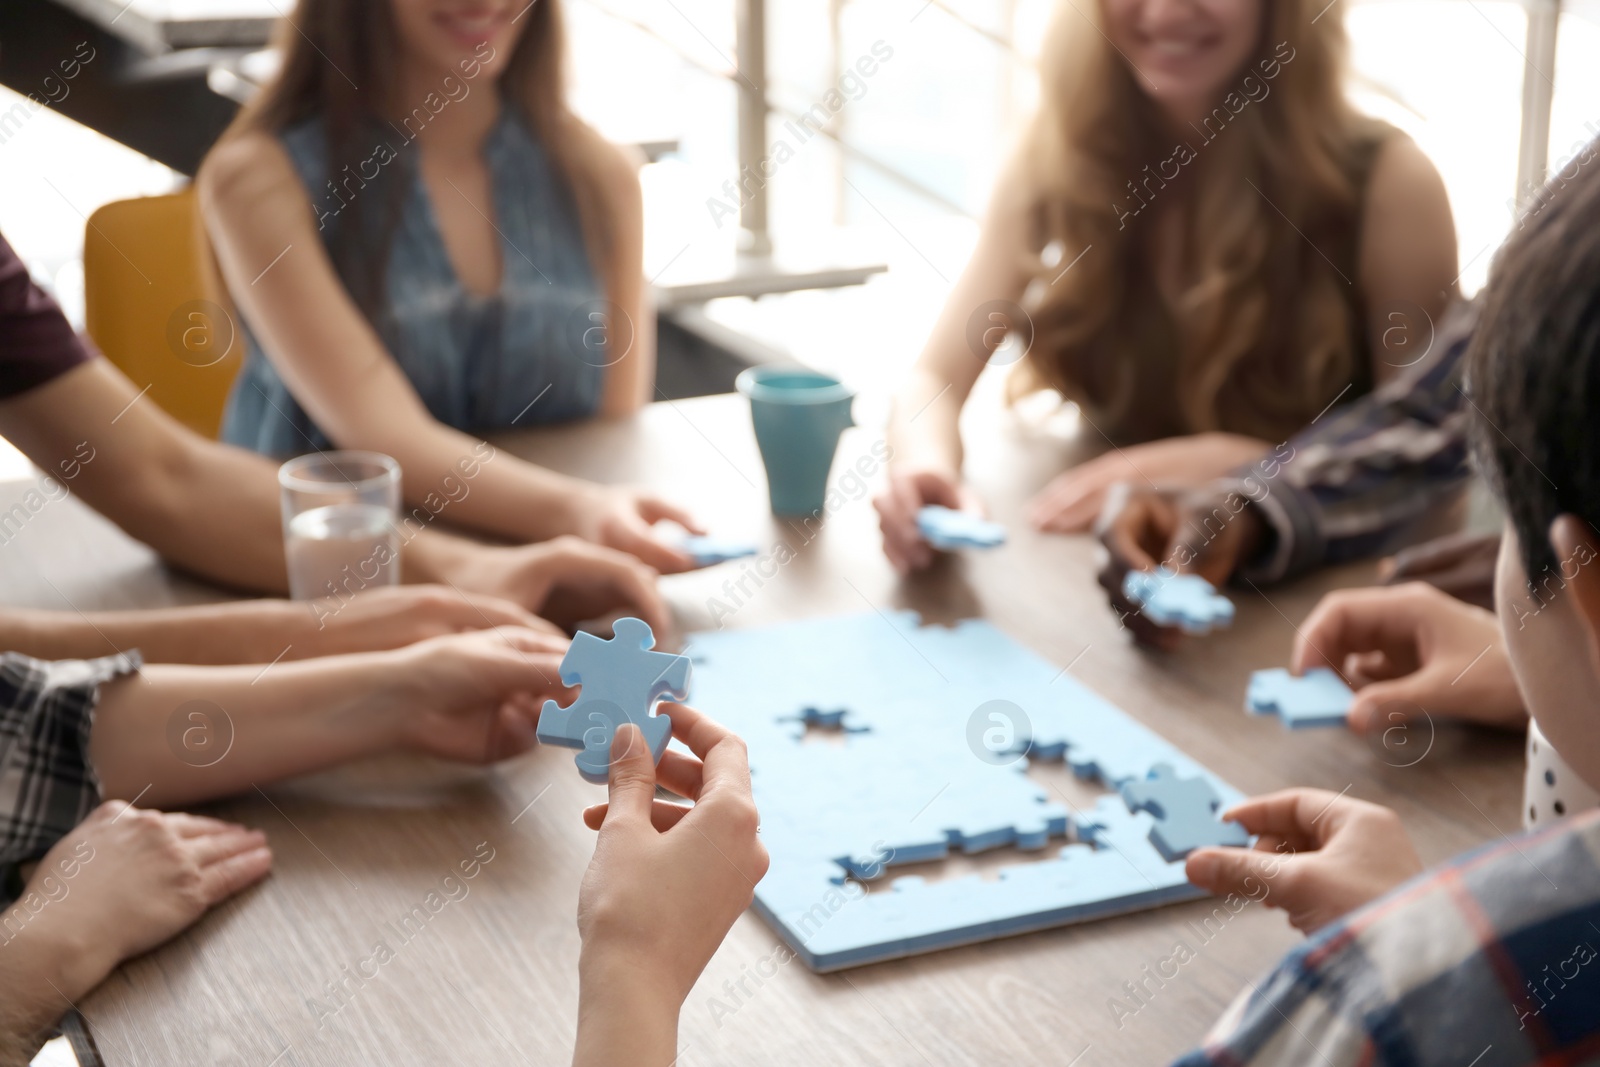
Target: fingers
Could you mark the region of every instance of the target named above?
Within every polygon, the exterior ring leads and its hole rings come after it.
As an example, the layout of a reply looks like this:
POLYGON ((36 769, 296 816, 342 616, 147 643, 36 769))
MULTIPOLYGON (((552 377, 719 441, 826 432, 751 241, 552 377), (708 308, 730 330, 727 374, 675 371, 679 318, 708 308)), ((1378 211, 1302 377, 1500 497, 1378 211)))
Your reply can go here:
POLYGON ((243 849, 203 866, 201 872, 201 889, 207 907, 213 906, 265 878, 272 866, 272 852, 264 845, 243 849))
POLYGON ((1267 886, 1287 860, 1274 852, 1242 848, 1205 847, 1192 852, 1186 862, 1185 873, 1191 883, 1217 896, 1232 894, 1258 899, 1263 896, 1263 887, 1267 886))
POLYGON ((198 864, 205 866, 251 850, 267 847, 267 839, 261 831, 236 827, 192 837, 187 840, 186 848, 198 864))
POLYGON ((163 817, 169 827, 181 838, 192 838, 208 834, 216 834, 247 829, 240 825, 213 818, 185 813, 166 813, 163 817))
POLYGON ((669 748, 657 765, 657 783, 677 795, 692 800, 698 799, 703 787, 703 765, 700 760, 669 748))
POLYGON ((1106 490, 1117 481, 1130 476, 1129 464, 1118 455, 1112 454, 1090 460, 1057 477, 1035 499, 1029 509, 1029 520, 1040 530, 1059 533, 1080 532, 1087 529, 1097 515, 1106 490))
POLYGON ((733 791, 748 795, 750 791, 748 755, 744 741, 725 726, 686 705, 678 704, 663 704, 660 711, 672 719, 674 736, 685 743, 703 764, 702 780, 697 799, 704 799, 717 791, 733 791))
POLYGON ((648 747, 639 728, 632 723, 624 723, 616 729, 613 736, 608 784, 608 805, 617 818, 642 823, 649 818, 656 787, 656 770, 648 747))
POLYGON ((503 703, 499 709, 491 732, 487 761, 494 762, 513 757, 529 750, 536 744, 536 725, 539 709, 530 706, 531 701, 514 698, 503 703))
POLYGON ((532 655, 563 656, 570 644, 570 639, 564 634, 552 634, 546 631, 524 627, 497 627, 494 631, 495 635, 507 646, 515 651, 532 655))
POLYGON ((914 478, 891 475, 887 490, 873 501, 878 512, 886 556, 900 575, 928 567, 933 562, 934 550, 922 539, 916 524, 916 513, 923 504, 923 490, 914 478))
POLYGON ((1271 836, 1288 842, 1299 851, 1319 847, 1365 803, 1331 791, 1309 788, 1294 788, 1244 800, 1221 814, 1223 819, 1237 822, 1253 835, 1271 836))
POLYGON ((670 633, 673 624, 671 612, 656 582, 656 574, 624 560, 607 560, 603 562, 609 572, 607 579, 612 588, 616 590, 619 600, 629 605, 641 619, 651 626, 653 632, 660 634, 670 633))
POLYGON ((1164 552, 1175 525, 1176 512, 1168 500, 1159 494, 1146 490, 1140 490, 1128 482, 1118 482, 1109 489, 1096 526, 1097 536, 1109 555, 1111 564, 1124 574, 1130 570, 1154 570, 1159 564, 1154 552, 1164 552))
POLYGON ((638 512, 645 522, 652 524, 662 520, 669 520, 676 523, 694 535, 703 535, 707 532, 692 516, 689 512, 673 504, 652 496, 638 496, 637 501, 638 512))
POLYGON ((606 542, 611 547, 629 553, 662 574, 679 573, 693 569, 694 559, 686 552, 658 541, 649 533, 649 527, 641 522, 614 525, 606 542))
POLYGON ((1346 659, 1350 654, 1382 651, 1393 661, 1413 654, 1421 628, 1417 600, 1411 586, 1399 588, 1373 588, 1336 591, 1326 595, 1299 629, 1291 659, 1290 670, 1297 675, 1316 667, 1325 667, 1341 672, 1346 659))
MULTIPOLYGON (((666 832, 676 826, 679 821, 692 810, 690 806, 675 804, 658 799, 653 803, 651 811, 651 824, 659 832, 666 832)), ((585 809, 583 813, 583 821, 590 830, 599 830, 604 822, 610 806, 606 803, 601 803, 585 809)))
POLYGON ((519 605, 498 597, 465 593, 461 606, 458 625, 463 629, 473 630, 501 626, 526 628, 549 631, 550 625, 519 605))

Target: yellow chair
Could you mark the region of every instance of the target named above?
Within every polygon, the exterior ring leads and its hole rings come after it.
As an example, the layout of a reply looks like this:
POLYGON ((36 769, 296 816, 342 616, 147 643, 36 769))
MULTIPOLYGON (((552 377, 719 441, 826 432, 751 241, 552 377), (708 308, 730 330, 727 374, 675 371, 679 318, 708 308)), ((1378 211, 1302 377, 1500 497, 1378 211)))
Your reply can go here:
POLYGON ((140 388, 149 387, 148 397, 184 424, 210 438, 218 437, 226 398, 239 368, 245 343, 241 325, 220 281, 199 214, 197 197, 192 186, 174 194, 113 202, 98 209, 88 218, 83 256, 85 277, 85 327, 94 344, 140 388))

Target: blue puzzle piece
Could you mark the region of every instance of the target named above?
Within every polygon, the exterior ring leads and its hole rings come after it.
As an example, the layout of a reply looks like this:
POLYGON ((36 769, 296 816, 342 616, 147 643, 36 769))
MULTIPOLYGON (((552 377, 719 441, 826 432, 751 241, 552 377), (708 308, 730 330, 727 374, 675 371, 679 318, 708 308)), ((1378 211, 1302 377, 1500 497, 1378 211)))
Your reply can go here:
POLYGON ((655 640, 648 624, 634 617, 617 620, 610 641, 580 631, 562 660, 560 675, 563 684, 582 687, 576 700, 566 709, 547 699, 540 714, 536 735, 541 742, 582 749, 575 761, 583 778, 598 785, 607 782, 613 733, 625 721, 639 726, 654 761, 659 762, 671 737, 671 720, 652 714, 655 704, 667 696, 680 701, 687 695, 691 662, 684 656, 651 651, 655 640))
POLYGON ((1180 778, 1171 765, 1163 763, 1154 766, 1146 779, 1124 784, 1120 791, 1129 811, 1147 811, 1155 820, 1148 839, 1166 861, 1173 862, 1183 859, 1196 848, 1213 845, 1249 845, 1249 836, 1239 823, 1219 821, 1217 814, 1223 800, 1204 778, 1180 778))
POLYGON ((1334 671, 1317 667, 1296 678, 1281 667, 1253 672, 1247 692, 1246 710, 1257 715, 1276 714, 1286 727, 1293 729, 1343 726, 1355 694, 1334 671))
POLYGON ((1235 610, 1233 603, 1206 580, 1195 575, 1180 575, 1165 566, 1153 572, 1131 571, 1124 577, 1123 590, 1125 597, 1139 607, 1142 614, 1158 625, 1179 627, 1187 633, 1199 635, 1231 625, 1235 610))
POLYGON ((1157 821, 1148 811, 1131 812, 1116 790, 1167 763, 1179 776, 1202 779, 1227 804, 1241 795, 1175 747, 1060 670, 982 621, 923 627, 912 612, 889 612, 804 620, 758 630, 729 630, 694 635, 694 705, 745 737, 771 870, 757 887, 754 908, 813 970, 828 971, 1205 896, 1150 840, 1157 821), (1036 852, 989 879, 974 877, 927 883, 895 876, 904 865, 1010 845, 1036 852), (1025 773, 1034 760, 1065 760, 1079 776, 1097 778, 1110 790, 1085 814, 1025 773), (809 715, 861 729, 843 734, 841 744, 798 744, 796 725, 809 715))
POLYGON ((697 567, 705 567, 737 559, 753 556, 759 554, 759 546, 753 543, 704 535, 688 536, 679 546, 692 557, 697 567))
POLYGON ((917 524, 922 537, 933 547, 942 551, 953 551, 965 549, 990 549, 1004 544, 1007 535, 1003 526, 972 514, 937 505, 922 507, 917 516, 917 524))

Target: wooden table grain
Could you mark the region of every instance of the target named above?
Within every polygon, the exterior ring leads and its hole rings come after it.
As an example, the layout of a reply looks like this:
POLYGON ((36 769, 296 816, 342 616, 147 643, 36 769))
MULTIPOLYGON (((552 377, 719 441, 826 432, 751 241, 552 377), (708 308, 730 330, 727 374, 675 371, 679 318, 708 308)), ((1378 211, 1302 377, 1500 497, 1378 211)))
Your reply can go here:
MULTIPOLYGON (((570 751, 550 748, 483 771, 397 758, 261 789, 213 807, 216 813, 266 830, 277 858, 274 875, 156 952, 125 965, 81 1005, 109 1065, 558 1064, 569 1058, 576 1008, 576 892, 594 840, 578 816, 600 793, 573 773, 570 751)), ((881 467, 882 430, 850 430, 842 444, 826 521, 809 525, 774 520, 766 508, 764 475, 741 401, 728 396, 653 405, 634 418, 521 433, 501 446, 574 475, 647 485, 690 505, 717 534, 754 536, 777 565, 732 564, 664 581, 684 629, 758 626, 798 617, 911 607, 938 621, 979 615, 1059 664, 1248 793, 1305 783, 1392 805, 1400 811, 1429 862, 1517 829, 1521 744, 1511 737, 1439 725, 1392 734, 1384 745, 1334 731, 1295 734, 1240 710, 1249 671, 1285 662, 1298 623, 1326 588, 1368 580, 1370 566, 1350 567, 1282 588, 1238 591, 1234 629, 1161 657, 1132 647, 1094 584, 1089 538, 1036 536, 1020 518, 1025 501, 1080 446, 996 408, 969 412, 970 470, 1013 540, 1004 550, 949 559, 915 581, 899 582, 879 554, 869 488, 881 467)), ((1279 913, 1251 904, 1209 937, 1197 925, 1213 908, 1202 901, 817 977, 782 956, 779 937, 752 913, 741 918, 684 1005, 678 1064, 1163 1064, 1196 1042, 1238 989, 1299 940, 1279 913), (1194 956, 1165 978, 1157 967, 1182 941, 1194 956)), ((8 602, 79 610, 201 600, 221 595, 167 572, 145 551, 71 499, 49 503, 0 549, 0 588, 8 602)), ((1086 799, 1093 791, 1058 768, 1032 770, 1086 799)), ((948 863, 959 872, 1030 857, 1003 855, 948 863)), ((11 506, 24 487, 0 490, 0 508, 11 506)))

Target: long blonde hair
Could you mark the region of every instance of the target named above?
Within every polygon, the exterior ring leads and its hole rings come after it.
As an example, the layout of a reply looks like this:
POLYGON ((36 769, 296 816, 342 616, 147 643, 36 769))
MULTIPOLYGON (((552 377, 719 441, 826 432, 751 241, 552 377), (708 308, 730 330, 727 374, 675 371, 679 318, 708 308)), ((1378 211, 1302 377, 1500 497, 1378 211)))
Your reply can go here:
MULTIPOLYGON (((223 141, 251 130, 275 135, 306 118, 323 118, 329 176, 338 174, 345 165, 357 167, 372 154, 371 130, 392 130, 384 111, 395 103, 399 41, 389 0, 298 0, 293 12, 278 25, 274 41, 284 57, 278 74, 238 115, 223 136, 223 141)), ((526 10, 527 23, 497 84, 503 98, 518 108, 572 194, 592 264, 602 281, 610 276, 617 236, 612 210, 603 198, 603 155, 610 147, 569 109, 566 96, 566 40, 560 0, 539 0, 526 10)), ((375 183, 383 189, 379 195, 352 198, 332 239, 330 251, 363 311, 373 318, 383 303, 385 262, 399 214, 403 188, 392 168, 386 168, 375 183)))
POLYGON ((1119 343, 1142 308, 1160 306, 1147 246, 1151 235, 1140 205, 1188 193, 1183 224, 1187 285, 1171 308, 1182 347, 1175 360, 1178 409, 1190 432, 1219 429, 1276 437, 1296 430, 1348 383, 1366 374, 1352 267, 1338 268, 1326 257, 1353 245, 1362 194, 1355 172, 1387 128, 1357 114, 1343 93, 1346 36, 1338 15, 1323 13, 1324 0, 1264 0, 1260 42, 1229 95, 1181 146, 1099 25, 1098 5, 1063 0, 1042 50, 1041 103, 1024 144, 1035 249, 1059 249, 1063 264, 1092 246, 1081 267, 1063 273, 1035 257, 1034 342, 1013 389, 1052 388, 1092 409, 1122 411, 1131 403, 1132 359, 1142 358, 1119 343))

